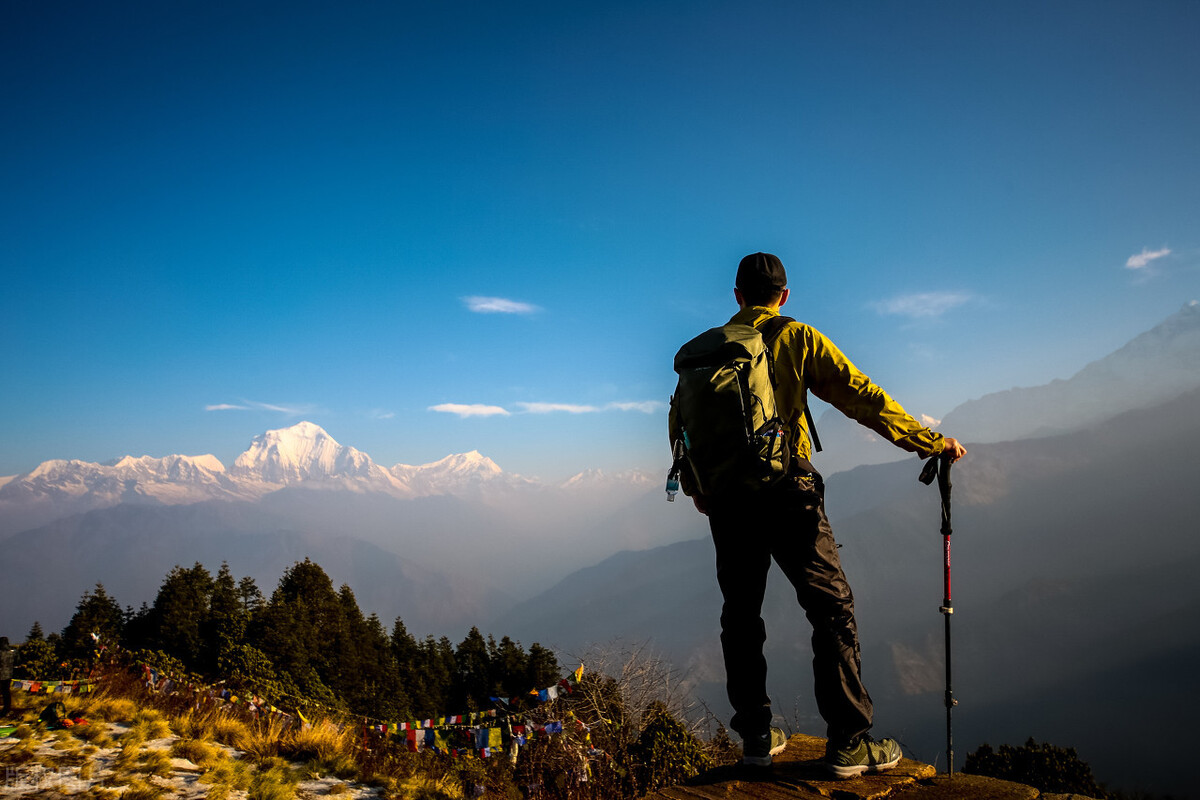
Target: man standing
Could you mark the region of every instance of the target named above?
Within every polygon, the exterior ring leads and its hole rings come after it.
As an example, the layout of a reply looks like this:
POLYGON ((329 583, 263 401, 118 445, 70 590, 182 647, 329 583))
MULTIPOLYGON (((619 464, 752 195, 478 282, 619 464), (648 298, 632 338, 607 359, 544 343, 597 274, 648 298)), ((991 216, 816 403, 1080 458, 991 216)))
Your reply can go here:
MULTIPOLYGON (((744 765, 767 766, 785 744, 784 732, 770 726, 773 712, 766 692, 765 629, 760 613, 772 557, 795 588, 798 600, 813 628, 812 641, 815 690, 818 709, 827 725, 826 767, 842 778, 893 768, 901 758, 900 746, 892 739, 873 740, 868 733, 872 724, 873 704, 860 676, 860 653, 851 590, 845 578, 824 506, 822 479, 810 462, 811 448, 806 413, 808 391, 900 447, 926 458, 944 453, 955 461, 967 452, 960 443, 924 427, 858 369, 825 336, 805 324, 777 319, 789 296, 785 271, 779 257, 757 252, 740 261, 734 294, 740 309, 729 322, 772 331, 764 337, 773 360, 772 378, 776 410, 794 457, 785 476, 757 486, 702 493, 706 477, 682 470, 680 486, 708 518, 715 546, 718 583, 722 592, 721 636, 729 699, 734 711, 730 726, 743 737, 744 765)), ((673 402, 670 421, 672 446, 687 440, 687 420, 673 402)))

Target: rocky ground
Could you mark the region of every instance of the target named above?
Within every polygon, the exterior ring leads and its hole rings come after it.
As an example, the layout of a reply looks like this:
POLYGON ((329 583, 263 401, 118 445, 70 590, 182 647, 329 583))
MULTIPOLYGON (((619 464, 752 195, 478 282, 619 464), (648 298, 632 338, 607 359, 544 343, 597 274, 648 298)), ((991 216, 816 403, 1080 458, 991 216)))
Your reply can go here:
POLYGON ((894 770, 849 780, 835 780, 824 769, 821 762, 825 746, 825 739, 795 734, 789 739, 787 749, 777 757, 771 770, 746 770, 739 767, 728 767, 712 770, 684 784, 662 790, 652 796, 653 800, 1037 800, 1091 800, 1077 795, 1044 794, 1029 786, 979 776, 965 775, 938 775, 932 766, 904 758, 894 770))

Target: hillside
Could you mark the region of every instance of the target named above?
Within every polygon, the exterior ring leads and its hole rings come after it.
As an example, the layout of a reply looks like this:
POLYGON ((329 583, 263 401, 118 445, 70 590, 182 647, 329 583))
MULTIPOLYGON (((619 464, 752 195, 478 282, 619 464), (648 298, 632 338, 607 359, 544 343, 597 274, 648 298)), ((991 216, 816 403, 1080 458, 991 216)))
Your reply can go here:
POLYGON ((1175 314, 1106 357, 1089 364, 1071 377, 1041 386, 998 392, 963 404, 945 415, 941 427, 964 441, 993 442, 1052 435, 1081 429, 1131 409, 1150 407, 1200 387, 1200 301, 1191 301, 1175 314))

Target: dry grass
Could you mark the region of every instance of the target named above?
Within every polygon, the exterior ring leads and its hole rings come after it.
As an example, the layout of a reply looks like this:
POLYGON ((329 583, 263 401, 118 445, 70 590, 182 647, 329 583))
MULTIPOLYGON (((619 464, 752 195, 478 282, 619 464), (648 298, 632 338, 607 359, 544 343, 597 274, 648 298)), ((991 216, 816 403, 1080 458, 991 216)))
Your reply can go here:
POLYGON ((226 785, 222 784, 218 784, 209 787, 205 795, 206 800, 228 800, 231 789, 226 785))
POLYGON ((217 713, 213 717, 210 727, 211 739, 239 750, 244 750, 251 737, 250 729, 245 722, 227 714, 217 713))
POLYGON ((152 749, 142 752, 138 762, 138 771, 154 776, 165 777, 170 777, 174 772, 170 754, 166 750, 152 749))
POLYGON ((127 722, 133 719, 138 712, 140 707, 133 700, 126 697, 118 697, 105 693, 98 692, 90 695, 81 695, 82 699, 78 704, 78 713, 81 713, 92 722, 98 721, 115 722, 127 722))
POLYGON ((194 739, 180 739, 173 744, 170 751, 173 756, 186 759, 202 768, 209 768, 221 760, 228 757, 224 751, 209 740, 194 739))
POLYGON ((80 741, 73 735, 73 731, 69 730, 59 730, 54 732, 53 736, 54 742, 52 746, 56 750, 62 751, 79 749, 80 745, 80 741))
POLYGON ((25 766, 39 763, 39 758, 36 751, 40 743, 38 739, 31 735, 20 739, 15 745, 4 750, 0 755, 0 766, 25 766))
POLYGON ((292 760, 306 762, 307 771, 317 777, 332 775, 341 778, 358 777, 359 769, 356 756, 357 732, 350 728, 340 729, 330 721, 324 720, 303 730, 293 730, 284 735, 280 742, 280 754, 292 760))
POLYGON ((158 800, 168 793, 167 789, 147 782, 138 780, 133 782, 121 793, 120 797, 124 800, 158 800))
POLYGON ((273 758, 261 766, 251 782, 248 792, 248 800, 293 800, 296 795, 297 776, 287 763, 278 758, 273 758))
MULTIPOLYGON (((159 777, 175 776, 172 757, 188 759, 202 770, 198 779, 205 787, 205 796, 214 800, 228 800, 239 792, 253 800, 294 800, 300 780, 331 776, 350 781, 360 776, 357 728, 341 728, 327 719, 302 729, 274 716, 246 719, 237 709, 220 704, 186 705, 169 714, 151 705, 161 698, 144 696, 136 682, 125 681, 93 694, 65 698, 69 716, 87 718, 88 724, 51 732, 35 719, 48 701, 41 697, 28 697, 18 710, 23 721, 0 754, 0 768, 44 769, 71 767, 78 778, 93 784, 77 798, 157 800, 171 792, 155 784, 159 777), (178 736, 169 749, 148 749, 147 743, 178 736), (240 751, 244 755, 233 759, 228 748, 240 751)), ((439 781, 408 779, 402 784, 392 780, 395 797, 456 798, 455 790, 439 781)), ((329 794, 346 794, 351 788, 335 783, 329 794)))
POLYGON ((261 762, 279 756, 281 751, 281 744, 286 731, 286 726, 284 721, 272 717, 263 720, 259 720, 247 725, 247 737, 241 750, 255 760, 261 762))
POLYGON ((142 708, 135 713, 130 724, 130 729, 122 739, 145 741, 167 738, 171 735, 170 726, 162 712, 152 708, 142 708))
POLYGON ((435 779, 425 777, 416 776, 401 780, 389 779, 382 785, 384 800, 462 800, 464 796, 461 788, 458 784, 447 777, 435 779))
POLYGON ((127 773, 133 771, 136 767, 139 761, 142 749, 141 746, 143 742, 139 741, 131 741, 124 743, 114 760, 113 765, 114 770, 118 773, 127 773))
POLYGON ((226 792, 231 789, 242 790, 248 789, 252 778, 252 771, 249 764, 243 761, 226 758, 219 760, 210 768, 200 775, 198 781, 211 787, 208 796, 213 798, 213 792, 219 787, 223 787, 226 792))
POLYGON ((171 727, 175 734, 184 739, 214 739, 212 732, 214 723, 217 716, 215 709, 211 708, 203 710, 189 708, 182 713, 174 716, 170 722, 171 727))

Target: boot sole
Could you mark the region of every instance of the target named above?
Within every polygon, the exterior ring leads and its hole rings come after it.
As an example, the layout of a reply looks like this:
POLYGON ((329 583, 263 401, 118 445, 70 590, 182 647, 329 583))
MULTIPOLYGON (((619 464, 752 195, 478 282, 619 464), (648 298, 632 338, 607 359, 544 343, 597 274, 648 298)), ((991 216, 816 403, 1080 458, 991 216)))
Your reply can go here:
POLYGON ((846 779, 859 776, 865 773, 872 773, 879 772, 891 769, 898 765, 901 757, 897 757, 895 760, 871 765, 863 765, 843 766, 826 763, 827 770, 835 776, 841 779, 846 779))

